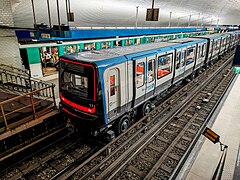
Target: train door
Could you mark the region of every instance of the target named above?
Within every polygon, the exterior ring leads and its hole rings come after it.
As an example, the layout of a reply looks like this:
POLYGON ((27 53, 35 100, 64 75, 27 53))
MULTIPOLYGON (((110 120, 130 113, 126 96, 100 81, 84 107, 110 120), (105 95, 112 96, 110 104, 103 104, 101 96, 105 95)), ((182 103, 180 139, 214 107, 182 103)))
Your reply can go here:
POLYGON ((182 62, 182 70, 181 68, 182 72, 184 78, 185 77, 186 65, 186 48, 184 48, 184 50, 183 48, 181 53, 182 55, 182 60, 181 58, 182 62))
POLYGON ((145 97, 146 99, 150 97, 154 94, 155 84, 155 67, 156 65, 155 60, 155 56, 151 56, 147 57, 147 70, 146 75, 147 73, 146 89, 146 97, 145 97))
POLYGON ((120 106, 120 96, 119 77, 119 73, 118 69, 114 68, 114 69, 109 70, 108 74, 107 78, 108 77, 107 81, 108 85, 108 111, 111 118, 117 115, 118 112, 119 114, 120 106))
POLYGON ((184 76, 186 77, 192 74, 193 70, 194 70, 194 66, 196 61, 196 44, 193 45, 189 46, 188 46, 186 50, 185 61, 185 69, 184 76))
POLYGON ((145 100, 146 86, 145 82, 146 78, 145 76, 146 66, 146 58, 144 58, 136 60, 135 67, 136 72, 135 77, 135 89, 136 87, 135 93, 136 91, 135 97, 136 95, 135 100, 135 105, 137 105, 144 101, 145 100))
POLYGON ((182 49, 176 49, 176 57, 175 66, 175 70, 174 83, 182 79, 183 76, 182 76, 184 72, 185 68, 184 64, 183 63, 183 58, 182 60, 183 56, 183 52, 182 49))
POLYGON ((210 40, 209 49, 208 56, 207 63, 209 63, 212 57, 213 51, 213 46, 214 42, 213 44, 213 39, 210 40))

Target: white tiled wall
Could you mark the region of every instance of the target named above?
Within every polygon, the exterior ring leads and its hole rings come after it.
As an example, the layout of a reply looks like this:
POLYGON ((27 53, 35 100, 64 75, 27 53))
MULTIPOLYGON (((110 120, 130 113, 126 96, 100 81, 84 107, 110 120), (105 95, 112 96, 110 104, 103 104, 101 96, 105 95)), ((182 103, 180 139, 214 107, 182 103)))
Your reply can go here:
MULTIPOLYGON (((0 63, 1 63, 19 68, 22 68, 20 55, 17 38, 15 34, 14 30, 6 29, 0 29, 0 63)), ((0 0, 0 25, 9 26, 13 27, 14 26, 10 0, 0 0)))

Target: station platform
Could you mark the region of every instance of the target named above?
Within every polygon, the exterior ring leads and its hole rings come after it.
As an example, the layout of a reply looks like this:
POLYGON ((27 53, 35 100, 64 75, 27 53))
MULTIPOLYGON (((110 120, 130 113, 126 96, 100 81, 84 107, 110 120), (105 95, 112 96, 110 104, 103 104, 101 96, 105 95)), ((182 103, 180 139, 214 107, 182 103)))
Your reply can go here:
MULTIPOLYGON (((206 126, 212 130, 220 136, 220 140, 223 144, 228 146, 225 164, 223 170, 221 179, 226 180, 235 180, 240 179, 240 89, 240 77, 238 74, 234 80, 232 84, 223 98, 217 110, 213 116, 211 121, 206 126)), ((204 136, 202 134, 201 136, 189 157, 184 165, 177 178, 177 179, 196 180, 207 180, 212 179, 215 171, 219 163, 222 154, 219 143, 214 144, 204 136)))

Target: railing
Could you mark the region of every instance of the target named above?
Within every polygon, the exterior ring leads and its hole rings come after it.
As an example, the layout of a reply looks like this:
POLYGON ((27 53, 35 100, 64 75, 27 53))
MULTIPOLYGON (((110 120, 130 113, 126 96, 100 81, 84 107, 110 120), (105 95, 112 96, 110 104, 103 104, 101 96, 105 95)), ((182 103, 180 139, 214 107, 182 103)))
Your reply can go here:
POLYGON ((30 77, 30 74, 29 70, 20 69, 15 67, 3 64, 0 64, 0 69, 1 71, 5 71, 12 72, 12 73, 24 76, 30 77))
MULTIPOLYGON (((38 79, 31 78, 31 77, 26 74, 22 73, 17 73, 1 68, 0 69, 0 84, 2 88, 5 88, 12 91, 16 91, 22 93, 27 93, 31 92, 35 90, 39 90, 53 85, 49 84, 38 79)), ((50 93, 46 89, 45 91, 41 91, 39 95, 40 96, 46 97, 50 97, 50 93)), ((16 67, 15 69, 17 69, 16 67)))
POLYGON ((1 126, 0 128, 3 128, 3 123, 4 121, 5 131, 9 129, 11 124, 12 125, 15 123, 21 124, 23 121, 22 122, 17 118, 16 122, 13 119, 17 117, 16 114, 23 114, 24 116, 25 117, 21 119, 28 122, 37 118, 52 111, 52 110, 56 109, 56 103, 54 93, 54 85, 50 85, 50 86, 44 88, 19 96, 0 102, 1 113, 0 114, 0 122, 1 126), (46 92, 48 92, 48 96, 42 97, 42 95, 46 95, 46 92))

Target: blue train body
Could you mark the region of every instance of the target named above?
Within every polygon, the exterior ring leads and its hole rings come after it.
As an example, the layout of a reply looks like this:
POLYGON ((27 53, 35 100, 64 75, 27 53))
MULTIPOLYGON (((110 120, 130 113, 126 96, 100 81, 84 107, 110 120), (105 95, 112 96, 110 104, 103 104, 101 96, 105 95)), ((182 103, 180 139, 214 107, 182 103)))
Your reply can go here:
POLYGON ((71 118, 78 124, 89 122, 96 128, 101 131, 106 129, 114 125, 116 133, 123 133, 128 127, 130 122, 139 113, 144 116, 149 113, 154 106, 152 102, 165 91, 166 91, 173 85, 187 79, 192 79, 205 68, 212 64, 213 61, 217 60, 220 55, 232 48, 238 43, 240 38, 239 33, 227 33, 225 34, 211 35, 195 38, 189 38, 173 40, 165 42, 158 42, 147 44, 94 51, 90 51, 69 55, 61 56, 60 61, 59 79, 61 104, 60 105, 61 111, 71 118))

